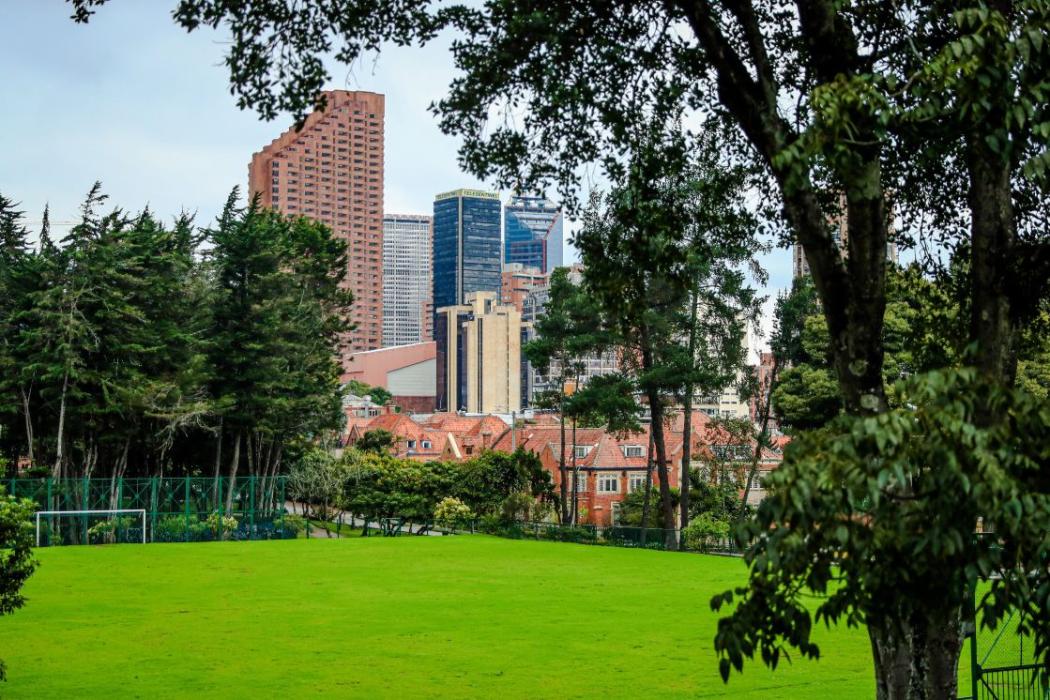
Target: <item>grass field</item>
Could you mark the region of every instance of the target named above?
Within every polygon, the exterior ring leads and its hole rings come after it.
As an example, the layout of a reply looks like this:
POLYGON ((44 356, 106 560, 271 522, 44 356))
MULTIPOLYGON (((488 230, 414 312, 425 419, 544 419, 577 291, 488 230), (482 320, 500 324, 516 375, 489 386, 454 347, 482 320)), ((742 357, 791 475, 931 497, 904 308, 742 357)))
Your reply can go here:
POLYGON ((378 538, 52 548, 38 551, 41 567, 26 586, 27 607, 0 621, 0 654, 8 663, 9 681, 0 688, 2 698, 169 697, 367 697, 632 698, 647 697, 832 698, 872 697, 868 639, 862 630, 818 631, 824 657, 818 662, 796 660, 771 673, 756 662, 723 686, 711 647, 716 618, 708 606, 711 595, 742 581, 745 567, 738 559, 465 536, 378 538))

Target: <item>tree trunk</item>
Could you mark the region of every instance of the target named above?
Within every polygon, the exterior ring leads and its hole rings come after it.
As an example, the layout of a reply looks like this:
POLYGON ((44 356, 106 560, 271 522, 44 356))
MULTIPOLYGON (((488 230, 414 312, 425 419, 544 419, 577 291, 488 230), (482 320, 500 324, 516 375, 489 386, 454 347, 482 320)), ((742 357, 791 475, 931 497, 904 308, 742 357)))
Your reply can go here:
MULTIPOLYGON (((656 454, 657 470, 660 481, 661 510, 662 514, 666 548, 672 550, 677 548, 677 541, 674 525, 674 510, 670 489, 668 464, 663 422, 665 414, 663 400, 658 387, 650 385, 644 389, 649 402, 652 435, 656 454)), ((643 325, 640 329, 642 364, 643 370, 650 372, 655 365, 647 327, 643 325)))
MULTIPOLYGON (((568 488, 568 476, 566 468, 565 449, 566 438, 564 408, 564 393, 559 403, 560 441, 559 471, 561 478, 560 490, 561 496, 561 524, 567 524, 569 521, 569 514, 570 506, 568 488)), ((564 387, 561 388, 563 393, 564 387)))
POLYGON ((759 391, 766 394, 761 400, 760 427, 752 460, 745 482, 745 486, 737 519, 742 520, 746 511, 750 493, 754 479, 757 474, 761 458, 762 449, 769 441, 769 423, 771 412, 772 395, 779 377, 780 359, 774 355, 767 386, 759 386, 759 391))
POLYGON ((663 398, 655 391, 651 391, 649 395, 651 419, 658 474, 660 482, 661 509, 663 518, 665 548, 672 550, 677 548, 677 541, 674 522, 675 516, 670 488, 670 482, 663 423, 664 417, 663 398))
POLYGON ((111 510, 120 508, 117 485, 124 475, 127 469, 131 438, 126 438, 121 455, 117 462, 111 475, 109 506, 111 510))
POLYGON ((34 443, 34 435, 31 417, 30 398, 32 389, 27 393, 24 388, 20 388, 20 391, 22 400, 25 425, 27 448, 28 452, 27 456, 31 467, 35 466, 34 443))
POLYGON ((974 136, 968 150, 970 178, 969 206, 972 214, 971 274, 973 299, 971 321, 971 336, 976 342, 976 365, 988 380, 1008 385, 1013 384, 1017 362, 1010 302, 1011 276, 1016 272, 1010 266, 1017 239, 1012 197, 1009 162, 989 149, 978 136, 974 136))
MULTIPOLYGON (((689 495, 690 483, 692 431, 691 418, 693 410, 693 403, 694 383, 690 380, 685 385, 683 405, 683 452, 681 462, 680 506, 680 527, 685 528, 689 522, 689 495)), ((692 371, 696 361, 697 326, 698 308, 699 303, 698 292, 695 288, 692 293, 692 301, 690 310, 689 343, 689 354, 690 370, 692 371)))
POLYGON ((651 499, 654 441, 653 431, 650 426, 649 435, 647 457, 645 486, 641 524, 641 530, 640 543, 644 548, 647 538, 647 531, 649 520, 651 499))
POLYGON ((61 479, 64 454, 63 450, 64 442, 65 421, 68 387, 69 373, 67 369, 64 375, 60 401, 60 407, 57 434, 56 455, 52 476, 57 481, 61 479))
POLYGON ((577 448, 576 444, 577 428, 577 422, 574 416, 572 427, 572 493, 571 497, 572 501, 571 524, 576 525, 579 523, 578 516, 578 510, 579 490, 578 485, 579 471, 577 463, 577 448))
POLYGON ((891 622, 867 621, 875 665, 877 700, 935 700, 958 697, 958 665, 963 640, 960 609, 941 610, 933 607, 929 607, 908 617, 903 616, 891 622))
POLYGON ((681 460, 680 506, 680 527, 685 528, 689 522, 689 495, 691 463, 691 453, 692 431, 691 421, 693 400, 692 396, 693 388, 692 384, 687 384, 683 405, 683 452, 681 460))
POLYGON ((220 417, 216 440, 215 456, 213 466, 213 479, 212 498, 216 511, 218 509, 221 496, 220 491, 221 458, 222 454, 223 424, 223 419, 220 417))
POLYGON ((225 513, 228 514, 232 511, 232 504, 240 458, 241 445, 242 439, 242 432, 238 430, 236 434, 233 451, 229 467, 229 481, 225 506, 225 513))

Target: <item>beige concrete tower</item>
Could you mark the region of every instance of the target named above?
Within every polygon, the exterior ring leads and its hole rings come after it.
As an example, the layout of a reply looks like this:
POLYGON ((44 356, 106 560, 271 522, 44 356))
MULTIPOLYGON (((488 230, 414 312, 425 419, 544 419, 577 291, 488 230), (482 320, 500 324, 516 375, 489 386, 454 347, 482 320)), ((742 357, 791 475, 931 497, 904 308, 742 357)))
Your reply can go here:
POLYGON ((498 304, 496 292, 475 292, 467 295, 467 304, 437 309, 437 323, 443 332, 438 334, 438 410, 461 410, 471 413, 508 413, 521 409, 521 315, 514 306, 498 304))
POLYGON ((325 92, 326 106, 308 116, 300 129, 290 129, 252 157, 249 172, 249 193, 260 196, 261 204, 291 215, 302 215, 326 224, 348 244, 348 265, 347 286, 354 294, 351 317, 356 326, 347 339, 347 353, 379 348, 382 344, 383 308, 383 250, 384 96, 376 93, 337 90, 325 92))

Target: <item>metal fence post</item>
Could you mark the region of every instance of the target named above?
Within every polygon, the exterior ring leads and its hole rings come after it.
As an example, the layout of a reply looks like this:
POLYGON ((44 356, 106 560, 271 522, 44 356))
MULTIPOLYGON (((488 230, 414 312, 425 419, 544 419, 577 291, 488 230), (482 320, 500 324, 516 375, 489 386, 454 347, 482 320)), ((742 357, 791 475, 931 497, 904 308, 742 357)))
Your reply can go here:
POLYGON ((151 522, 151 531, 153 540, 155 541, 155 532, 157 520, 158 501, 157 488, 157 477, 150 477, 150 500, 151 522))
MULTIPOLYGON (((88 477, 84 476, 83 480, 82 493, 80 502, 83 509, 88 509, 91 507, 90 498, 90 483, 88 477)), ((87 528, 88 530, 88 517, 86 514, 81 516, 82 524, 82 529, 85 543, 88 543, 87 528)))
POLYGON ((973 700, 977 700, 978 696, 979 669, 978 660, 977 642, 978 636, 978 629, 976 603, 976 583, 973 587, 973 593, 971 597, 971 609, 973 621, 973 631, 970 640, 971 683, 971 696, 973 700))
POLYGON ((190 529, 190 483, 188 477, 184 477, 184 500, 185 526, 184 537, 185 541, 189 541, 190 529))

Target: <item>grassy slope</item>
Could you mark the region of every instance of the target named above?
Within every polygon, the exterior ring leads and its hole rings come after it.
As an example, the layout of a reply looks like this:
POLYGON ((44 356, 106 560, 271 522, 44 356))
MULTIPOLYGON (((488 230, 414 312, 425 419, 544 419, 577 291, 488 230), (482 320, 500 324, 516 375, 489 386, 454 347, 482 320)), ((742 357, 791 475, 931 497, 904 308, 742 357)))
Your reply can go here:
POLYGON ((299 697, 323 693, 332 696, 466 697, 871 697, 873 688, 867 636, 859 630, 819 631, 824 657, 818 663, 798 660, 771 673, 756 663, 723 685, 710 647, 716 620, 708 605, 710 595, 740 582, 745 569, 738 559, 463 536, 56 548, 39 552, 42 566, 26 586, 29 604, 13 616, 0 618, 0 654, 9 664, 9 681, 0 691, 3 697, 299 697))

